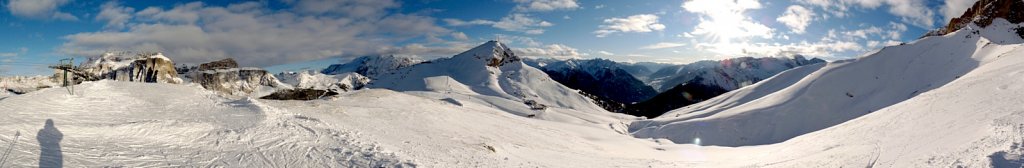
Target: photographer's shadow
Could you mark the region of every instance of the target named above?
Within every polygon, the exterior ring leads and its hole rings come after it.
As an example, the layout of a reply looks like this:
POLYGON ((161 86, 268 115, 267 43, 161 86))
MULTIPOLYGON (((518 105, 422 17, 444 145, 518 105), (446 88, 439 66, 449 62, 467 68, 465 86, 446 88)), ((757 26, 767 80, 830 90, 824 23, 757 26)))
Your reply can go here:
POLYGON ((59 168, 63 166, 63 158, 60 143, 64 135, 56 128, 52 119, 47 119, 44 126, 37 134, 37 140, 40 146, 39 168, 59 168))

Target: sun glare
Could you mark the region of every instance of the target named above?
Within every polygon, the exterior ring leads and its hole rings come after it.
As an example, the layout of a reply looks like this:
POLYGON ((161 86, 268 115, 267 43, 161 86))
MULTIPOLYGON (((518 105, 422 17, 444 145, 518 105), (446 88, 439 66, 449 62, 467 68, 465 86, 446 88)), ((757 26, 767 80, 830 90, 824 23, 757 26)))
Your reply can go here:
POLYGON ((756 1, 748 0, 695 0, 684 3, 683 7, 688 11, 699 14, 700 23, 695 28, 691 34, 698 35, 702 35, 716 45, 710 47, 712 51, 722 54, 742 54, 742 47, 736 47, 747 43, 750 37, 772 38, 772 29, 760 23, 753 22, 749 17, 744 14, 747 10, 761 8, 761 4, 756 1))

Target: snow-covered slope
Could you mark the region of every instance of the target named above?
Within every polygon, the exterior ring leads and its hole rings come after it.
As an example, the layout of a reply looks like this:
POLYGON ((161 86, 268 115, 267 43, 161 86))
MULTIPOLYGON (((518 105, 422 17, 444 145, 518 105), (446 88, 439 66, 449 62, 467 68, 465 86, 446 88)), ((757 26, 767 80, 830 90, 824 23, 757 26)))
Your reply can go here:
POLYGON ((345 93, 334 99, 303 101, 279 101, 245 98, 233 100, 194 85, 150 84, 104 80, 79 84, 74 96, 59 88, 52 88, 0 100, 0 130, 0 151, 6 151, 13 140, 17 138, 4 166, 19 167, 54 166, 58 164, 69 167, 580 167, 628 167, 638 165, 652 165, 658 167, 674 167, 678 145, 637 139, 608 129, 534 119, 510 114, 501 107, 518 105, 522 102, 482 100, 478 98, 432 92, 415 92, 403 93, 380 89, 368 89, 345 93), (431 98, 444 95, 452 96, 446 99, 431 98))
POLYGON ((782 57, 765 57, 761 58, 745 57, 736 58, 714 61, 710 60, 691 63, 683 65, 670 66, 660 69, 651 75, 646 82, 660 92, 664 92, 681 84, 689 83, 695 79, 702 79, 701 83, 708 86, 720 87, 725 90, 732 90, 755 83, 761 80, 766 79, 778 73, 798 66, 807 65, 825 62, 826 61, 816 58, 808 59, 799 55, 790 58, 782 57))
POLYGON ((498 104, 503 104, 507 101, 521 102, 525 105, 509 107, 503 107, 512 113, 544 119, 574 123, 597 125, 607 128, 609 123, 618 123, 627 118, 632 118, 625 115, 610 113, 597 106, 589 99, 579 94, 574 90, 558 83, 550 78, 543 72, 537 69, 526 65, 505 45, 496 41, 491 41, 449 58, 444 58, 399 69, 393 74, 383 75, 372 81, 368 88, 382 88, 400 91, 427 91, 472 96, 476 96, 483 100, 503 102, 498 104), (525 103, 533 101, 548 107, 547 110, 530 110, 525 103))
POLYGON ((25 93, 33 91, 44 88, 57 87, 62 85, 52 76, 11 76, 9 77, 0 77, 0 95, 9 95, 19 93, 25 93))
POLYGON ((366 76, 372 79, 382 75, 390 74, 398 69, 414 65, 423 62, 423 61, 416 57, 403 57, 391 55, 386 56, 365 56, 357 58, 349 62, 342 64, 334 64, 321 71, 321 73, 331 75, 353 72, 366 76))
MULTIPOLYGON (((1020 26, 998 18, 993 24, 984 29, 972 26, 948 35, 939 37, 930 37, 905 45, 887 47, 875 53, 853 60, 832 62, 785 88, 764 96, 755 89, 777 90, 780 86, 765 86, 791 83, 793 77, 777 77, 761 86, 745 88, 733 94, 716 98, 708 103, 673 111, 657 119, 634 122, 629 130, 637 137, 664 137, 681 143, 698 138, 706 145, 736 146, 769 144, 782 142, 798 136, 830 127, 873 112, 889 108, 895 104, 908 101, 924 103, 938 100, 918 100, 920 95, 945 86, 952 82, 961 80, 964 75, 980 66, 1017 59, 1004 57, 1020 57, 1022 39, 1013 34, 1012 29, 1020 26), (736 97, 761 97, 754 100, 738 101, 726 100, 736 97)), ((900 108, 889 113, 912 112, 923 114, 942 112, 923 104, 915 104, 919 109, 900 108)), ((967 107, 990 108, 982 102, 972 105, 956 106, 952 103, 943 105, 956 109, 967 107)), ((945 88, 949 93, 940 94, 954 97, 964 92, 957 91, 971 88, 945 88)), ((997 101, 982 96, 974 98, 988 101, 997 101)), ((906 116, 885 121, 907 120, 906 116)), ((989 121, 972 121, 979 124, 988 125, 989 121)), ((974 73, 982 78, 992 75, 974 73)), ((870 120, 854 120, 864 122, 879 122, 870 120)), ((950 98, 946 100, 962 100, 959 98, 950 98)))
POLYGON ((277 78, 282 82, 290 85, 294 88, 307 88, 321 90, 332 90, 338 92, 344 92, 363 88, 370 80, 366 77, 354 72, 343 73, 334 75, 327 75, 312 71, 303 71, 299 72, 283 72, 276 75, 277 78))

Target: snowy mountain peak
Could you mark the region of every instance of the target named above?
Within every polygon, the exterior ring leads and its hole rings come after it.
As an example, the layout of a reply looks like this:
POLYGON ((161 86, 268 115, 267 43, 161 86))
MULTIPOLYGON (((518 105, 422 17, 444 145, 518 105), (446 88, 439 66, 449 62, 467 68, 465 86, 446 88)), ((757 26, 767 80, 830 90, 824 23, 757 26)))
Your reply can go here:
POLYGON ((497 41, 492 40, 459 54, 452 57, 453 59, 468 60, 475 60, 476 62, 480 62, 488 66, 493 67, 498 67, 510 63, 517 62, 521 61, 520 57, 516 56, 512 50, 502 43, 497 41))
POLYGON ((321 73, 331 75, 344 74, 350 72, 354 72, 370 78, 375 78, 381 75, 391 73, 397 69, 414 65, 424 61, 417 57, 402 57, 391 55, 386 56, 365 56, 357 58, 347 63, 341 64, 335 64, 331 65, 327 68, 322 70, 321 73))

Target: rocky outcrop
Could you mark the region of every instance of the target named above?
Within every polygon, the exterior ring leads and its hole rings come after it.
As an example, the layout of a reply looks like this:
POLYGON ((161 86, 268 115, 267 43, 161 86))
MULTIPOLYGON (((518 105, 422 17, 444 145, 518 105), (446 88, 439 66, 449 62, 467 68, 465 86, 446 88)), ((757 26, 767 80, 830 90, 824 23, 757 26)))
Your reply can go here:
POLYGON ((313 89, 283 89, 285 90, 280 90, 271 94, 266 96, 260 97, 261 99, 284 100, 313 100, 328 96, 338 95, 337 92, 323 90, 313 89))
POLYGON ((333 91, 338 92, 346 92, 363 88, 370 82, 370 79, 357 73, 351 72, 333 75, 327 75, 312 71, 302 71, 300 72, 283 72, 276 75, 277 78, 282 82, 290 85, 295 88, 304 88, 333 91))
POLYGON ((460 54, 456 56, 471 56, 476 59, 484 61, 487 66, 494 67, 499 67, 507 64, 521 61, 521 58, 515 55, 515 53, 509 48, 503 44, 493 40, 481 45, 460 54))
POLYGON ((391 73, 398 69, 411 66, 423 62, 423 61, 415 57, 402 57, 391 55, 389 56, 366 56, 357 58, 347 63, 341 64, 335 64, 331 65, 327 68, 322 70, 321 73, 329 75, 335 75, 353 72, 371 78, 375 78, 379 76, 391 73))
POLYGON ((963 14, 959 17, 951 19, 947 25, 936 31, 930 32, 925 35, 944 35, 958 30, 966 26, 971 23, 974 23, 981 27, 985 27, 991 24, 995 18, 1003 18, 1012 23, 1019 23, 1024 22, 1024 1, 1020 0, 979 0, 963 14))
POLYGON ((228 58, 223 60, 216 61, 199 65, 198 70, 191 74, 193 83, 197 83, 209 90, 232 95, 247 95, 252 93, 265 87, 269 90, 277 90, 273 88, 287 88, 287 86, 278 81, 272 74, 265 70, 257 68, 239 68, 233 59, 228 58))
POLYGON ((239 67, 236 61, 231 58, 227 58, 225 59, 224 59, 207 63, 201 64, 197 67, 199 71, 211 70, 222 69, 237 68, 239 67))
POLYGON ((108 79, 122 81, 142 82, 153 83, 169 83, 178 84, 182 83, 174 66, 175 64, 168 58, 159 53, 140 53, 131 57, 126 57, 129 53, 124 52, 122 53, 106 53, 99 57, 91 58, 81 64, 79 69, 86 74, 91 76, 92 79, 108 79))

